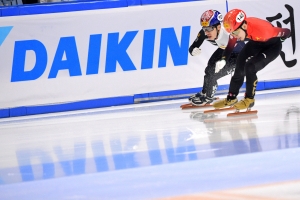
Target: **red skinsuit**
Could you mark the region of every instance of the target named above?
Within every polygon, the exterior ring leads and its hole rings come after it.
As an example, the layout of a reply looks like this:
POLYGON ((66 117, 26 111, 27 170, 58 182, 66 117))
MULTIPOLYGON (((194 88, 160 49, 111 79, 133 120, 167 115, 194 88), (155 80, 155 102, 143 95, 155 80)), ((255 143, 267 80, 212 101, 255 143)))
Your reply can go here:
POLYGON ((247 23, 247 38, 248 38, 254 41, 259 41, 264 42, 270 39, 271 38, 278 37, 287 38, 290 34, 290 30, 285 28, 274 27, 270 22, 258 18, 252 17, 250 17, 246 19, 247 23))
MULTIPOLYGON (((253 17, 250 17, 246 19, 247 25, 247 38, 253 41, 258 42, 266 42, 270 39, 273 38, 278 37, 286 39, 290 36, 290 30, 286 28, 283 28, 275 27, 269 22, 268 21, 253 17)), ((236 42, 235 38, 231 37, 225 50, 222 57, 224 59, 227 61, 234 47, 236 42)))

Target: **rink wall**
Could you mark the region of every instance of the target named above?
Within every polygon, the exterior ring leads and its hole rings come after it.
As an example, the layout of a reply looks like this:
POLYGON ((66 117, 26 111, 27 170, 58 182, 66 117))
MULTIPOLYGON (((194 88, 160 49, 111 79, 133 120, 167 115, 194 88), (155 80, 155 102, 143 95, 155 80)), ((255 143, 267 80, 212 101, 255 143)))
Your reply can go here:
MULTIPOLYGON (((297 61, 299 54, 297 37, 300 33, 297 24, 300 15, 297 0, 288 0, 284 2, 269 0, 240 0, 178 1, 165 0, 161 1, 147 0, 100 1, 75 2, 2 7, 0 21, 0 58, 1 62, 0 73, 0 118, 65 111, 122 105, 135 103, 168 99, 184 98, 200 90, 203 83, 204 69, 209 58, 216 48, 207 42, 201 46, 202 52, 199 56, 193 57, 189 55, 188 49, 200 30, 199 17, 206 9, 215 9, 225 14, 228 9, 239 8, 244 10, 248 16, 253 16, 269 20, 275 26, 286 27, 292 29, 292 37, 286 40, 283 44, 281 55, 258 74, 259 83, 256 90, 262 90, 278 88, 300 86, 299 65, 297 61)), ((230 75, 219 80, 218 94, 227 92, 230 75)))

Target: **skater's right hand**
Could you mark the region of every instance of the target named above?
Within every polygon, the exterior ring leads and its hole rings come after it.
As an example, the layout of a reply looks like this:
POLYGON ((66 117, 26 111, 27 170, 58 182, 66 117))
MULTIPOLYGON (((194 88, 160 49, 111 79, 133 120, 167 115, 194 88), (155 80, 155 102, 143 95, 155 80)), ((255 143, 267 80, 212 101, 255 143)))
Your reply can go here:
POLYGON ((192 56, 196 56, 200 54, 201 53, 201 49, 200 49, 196 47, 195 47, 192 52, 192 54, 191 52, 192 56))
POLYGON ((223 58, 222 60, 216 62, 215 71, 215 73, 218 73, 223 67, 224 69, 225 64, 226 66, 226 62, 223 58))

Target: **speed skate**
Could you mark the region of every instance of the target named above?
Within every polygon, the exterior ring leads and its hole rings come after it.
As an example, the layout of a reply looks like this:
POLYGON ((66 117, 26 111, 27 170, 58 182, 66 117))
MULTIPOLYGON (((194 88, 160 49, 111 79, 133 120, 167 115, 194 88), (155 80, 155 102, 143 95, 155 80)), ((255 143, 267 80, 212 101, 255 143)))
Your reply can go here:
POLYGON ((245 97, 244 99, 233 105, 233 106, 235 110, 235 112, 234 113, 230 113, 226 115, 229 117, 236 116, 247 115, 251 115, 255 114, 255 115, 257 114, 257 110, 252 110, 250 109, 254 106, 255 100, 253 99, 247 98, 245 97), (244 111, 240 112, 242 111, 239 110, 246 110, 244 111))
MULTIPOLYGON (((201 105, 197 106, 192 104, 193 103, 186 103, 188 104, 184 104, 179 107, 182 109, 190 109, 201 108, 208 107, 212 107, 212 103, 204 104, 206 105, 201 105)), ((219 99, 220 98, 216 97, 214 98, 212 99, 215 100, 219 99)))
POLYGON ((179 107, 182 109, 188 109, 199 108, 208 107, 212 107, 212 104, 207 104, 198 106, 191 104, 193 103, 187 103, 189 104, 184 104, 179 107))

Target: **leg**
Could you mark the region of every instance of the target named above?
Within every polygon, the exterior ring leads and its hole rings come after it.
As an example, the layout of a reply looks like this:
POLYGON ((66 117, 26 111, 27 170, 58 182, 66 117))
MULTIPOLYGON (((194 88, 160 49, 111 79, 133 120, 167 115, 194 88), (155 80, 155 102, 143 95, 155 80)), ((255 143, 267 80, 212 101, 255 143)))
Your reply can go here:
MULTIPOLYGON (((225 50, 218 48, 213 54, 210 59, 209 58, 208 64, 205 70, 205 73, 203 87, 202 93, 204 93, 209 97, 213 97, 217 89, 217 78, 218 80, 220 75, 215 74, 215 63, 219 60, 221 59, 223 51, 225 50)), ((219 74, 221 74, 220 72, 219 74)))
POLYGON ((239 54, 237 58, 235 71, 233 76, 231 79, 229 89, 229 93, 227 97, 227 98, 218 101, 213 104, 214 108, 219 109, 219 108, 223 108, 229 106, 233 106, 236 102, 237 104, 237 96, 239 92, 239 90, 243 83, 244 82, 245 72, 244 68, 246 61, 248 57, 251 57, 251 55, 255 55, 256 49, 254 45, 251 41, 249 41, 242 50, 239 54))
POLYGON ((206 76, 208 77, 209 82, 210 83, 206 84, 211 86, 209 87, 213 89, 211 89, 206 91, 207 96, 212 97, 213 97, 217 89, 217 85, 218 86, 217 80, 225 76, 230 74, 234 71, 238 54, 236 53, 232 53, 229 59, 229 60, 223 69, 222 69, 217 73, 215 73, 215 62, 211 68, 210 72, 206 72, 206 76))
POLYGON ((262 47, 258 54, 254 56, 247 62, 245 66, 246 82, 246 97, 250 98, 254 98, 256 89, 257 82, 258 82, 256 73, 261 70, 267 65, 279 56, 280 52, 282 48, 282 44, 280 40, 276 38, 275 39, 271 39, 269 42, 262 46, 262 47))
POLYGON ((281 42, 279 38, 274 38, 267 41, 269 42, 263 43, 258 43, 257 45, 259 48, 258 53, 249 59, 247 61, 245 65, 246 83, 246 91, 245 98, 234 105, 234 107, 238 110, 245 109, 249 110, 250 108, 254 106, 254 102, 255 102, 254 98, 256 89, 257 82, 258 82, 256 73, 262 69, 272 61, 276 58, 277 58, 281 51, 282 46, 281 42))
POLYGON ((216 90, 216 83, 213 79, 214 72, 215 68, 214 66, 216 61, 220 59, 224 50, 219 48, 212 54, 212 55, 209 60, 205 69, 205 73, 204 80, 203 84, 202 91, 189 97, 188 101, 189 100, 192 104, 192 100, 195 99, 199 102, 201 102, 200 99, 201 98, 205 97, 207 94, 205 93, 208 93, 208 95, 213 97, 214 94, 216 90))
POLYGON ((245 72, 244 67, 247 59, 255 54, 256 49, 255 46, 252 41, 249 41, 244 47, 239 54, 237 58, 236 64, 236 68, 233 76, 231 79, 229 89, 229 94, 231 94, 233 99, 239 94, 239 91, 244 82, 245 72))
POLYGON ((220 48, 218 48, 212 55, 209 60, 206 68, 205 69, 205 73, 203 87, 202 92, 198 95, 194 95, 195 97, 190 100, 192 104, 198 106, 202 106, 211 103, 213 100, 213 98, 217 89, 217 82, 215 76, 215 62, 221 59, 222 55, 222 54, 224 50, 220 48))

